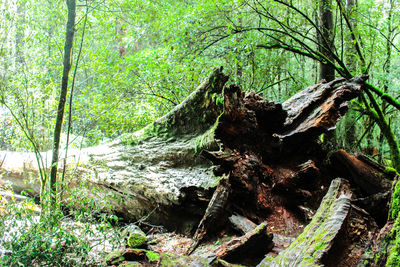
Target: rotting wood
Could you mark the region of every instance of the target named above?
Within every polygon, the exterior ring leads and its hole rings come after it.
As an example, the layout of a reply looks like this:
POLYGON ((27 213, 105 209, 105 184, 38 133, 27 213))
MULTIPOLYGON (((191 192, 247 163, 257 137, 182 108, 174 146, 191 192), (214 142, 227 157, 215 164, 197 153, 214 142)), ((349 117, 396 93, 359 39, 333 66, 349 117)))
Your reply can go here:
POLYGON ((260 261, 264 256, 267 253, 272 249, 273 245, 272 238, 273 240, 273 235, 268 232, 266 223, 262 223, 255 228, 241 237, 235 238, 221 245, 219 249, 216 253, 217 257, 231 263, 241 263, 247 258, 252 260, 256 262, 260 261))
POLYGON ((391 187, 391 183, 388 176, 384 174, 384 171, 382 171, 382 167, 373 162, 369 160, 360 160, 359 157, 352 155, 348 153, 344 150, 340 150, 332 154, 330 158, 335 169, 341 169, 343 174, 349 177, 351 182, 352 182, 360 188, 364 194, 366 196, 389 191, 391 187))
MULTIPOLYGON (((280 227, 287 228, 293 234, 299 231, 294 228, 312 216, 315 204, 323 195, 319 184, 314 182, 320 175, 319 165, 325 156, 315 143, 320 134, 333 128, 338 120, 346 111, 346 102, 360 93, 362 84, 348 83, 343 79, 338 79, 329 83, 320 83, 299 93, 281 105, 267 101, 259 95, 252 93, 246 95, 236 84, 224 88, 224 113, 220 118, 215 133, 222 145, 222 150, 216 151, 207 151, 203 154, 217 165, 215 174, 230 173, 230 183, 232 188, 229 203, 233 203, 234 210, 255 221, 261 221, 268 216, 278 218, 279 212, 285 214, 286 218, 280 227), (297 149, 303 149, 302 153, 293 152, 293 143, 297 149), (317 198, 313 200, 314 195, 317 190, 317 198)), ((329 179, 322 183, 322 188, 328 185, 329 179)))
MULTIPOLYGON (((114 211, 128 219, 137 219, 143 216, 153 223, 167 225, 174 230, 191 229, 198 224, 191 250, 224 227, 227 219, 231 214, 237 213, 258 224, 265 221, 269 231, 277 236, 284 235, 290 240, 300 234, 315 213, 333 178, 342 177, 349 179, 356 190, 353 204, 386 202, 384 197, 386 186, 381 183, 379 191, 353 181, 362 181, 363 172, 353 170, 339 176, 330 172, 339 166, 326 165, 327 152, 322 149, 319 140, 320 134, 330 131, 347 110, 347 101, 355 97, 361 92, 363 82, 349 81, 338 79, 330 83, 322 82, 308 88, 281 104, 271 102, 254 93, 245 94, 237 85, 223 86, 228 78, 217 68, 206 81, 181 104, 166 115, 144 129, 125 138, 98 147, 85 150, 80 158, 83 163, 78 169, 78 178, 86 177, 90 188, 84 197, 94 197, 102 199, 111 192, 118 196, 111 204, 114 211), (229 174, 229 178, 223 179, 211 199, 218 177, 229 174), (92 193, 92 188, 105 191, 92 193), (223 93, 224 100, 223 107, 220 102, 223 93)), ((361 239, 355 239, 351 246, 362 244, 361 239)), ((378 173, 382 174, 382 168, 370 168, 378 173)), ((362 164, 373 166, 357 156, 362 164)), ((357 219, 357 215, 352 208, 349 213, 357 219)), ((82 179, 71 185, 78 186, 82 179)), ((362 218, 366 222, 368 216, 364 214, 362 218)))
POLYGON ((346 180, 338 179, 333 180, 330 187, 313 219, 300 236, 285 250, 275 258, 268 257, 261 262, 258 266, 304 266, 308 263, 308 266, 317 266, 321 265, 321 259, 328 251, 332 246, 332 242, 340 230, 348 214, 350 207, 350 201, 352 194, 349 183, 346 180))
POLYGON ((233 226, 233 228, 240 232, 242 233, 240 234, 245 234, 253 230, 258 226, 250 220, 246 218, 243 216, 236 214, 235 214, 229 217, 229 220, 233 226))
POLYGON ((220 181, 207 208, 203 217, 198 226, 193 238, 193 243, 186 254, 191 254, 205 237, 206 237, 207 233, 213 230, 218 229, 218 225, 224 222, 223 216, 222 215, 225 211, 225 207, 228 201, 229 194, 230 192, 229 175, 223 175, 220 181))

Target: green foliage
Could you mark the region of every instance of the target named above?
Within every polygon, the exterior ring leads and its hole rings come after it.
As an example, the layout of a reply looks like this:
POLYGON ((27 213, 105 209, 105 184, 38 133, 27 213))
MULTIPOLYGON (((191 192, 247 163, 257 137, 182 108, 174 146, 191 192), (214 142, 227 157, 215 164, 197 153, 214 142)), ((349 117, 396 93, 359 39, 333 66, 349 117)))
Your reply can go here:
POLYGON ((14 252, 9 256, 5 255, 2 259, 2 263, 9 266, 19 264, 26 266, 30 265, 35 262, 43 264, 59 264, 76 265, 80 261, 87 257, 87 243, 79 241, 77 236, 70 232, 64 227, 53 222, 60 218, 45 218, 45 220, 37 222, 34 222, 30 225, 22 225, 23 232, 22 230, 19 236, 12 236, 13 241, 5 244, 5 248, 6 248, 14 252), (71 252, 79 256, 79 259, 75 259, 70 257, 71 252))
MULTIPOLYGON (((16 202, 11 199, 8 200, 0 196, 0 233, 1 247, 12 252, 10 255, 5 255, 0 258, 0 266, 31 266, 35 265, 44 266, 48 265, 61 266, 85 266, 94 264, 100 260, 90 255, 92 250, 98 250, 94 253, 101 255, 104 249, 101 244, 107 242, 111 246, 105 250, 120 247, 124 240, 121 237, 119 228, 114 227, 120 219, 114 215, 102 213, 104 204, 97 205, 94 203, 81 203, 82 207, 75 210, 71 210, 69 216, 63 215, 60 210, 55 210, 50 213, 41 212, 34 202, 30 199, 22 202, 16 202), (100 246, 102 251, 98 251, 100 246)), ((70 192, 70 199, 72 200, 80 196, 83 193, 75 191, 76 195, 70 192)), ((83 198, 79 198, 81 202, 83 198)))
POLYGON ((384 173, 388 175, 393 177, 399 174, 396 170, 397 169, 395 169, 391 167, 386 167, 384 171, 384 173))
POLYGON ((88 242, 84 241, 81 236, 77 235, 68 229, 69 226, 61 224, 62 215, 58 213, 53 214, 49 214, 40 218, 31 207, 36 205, 31 201, 23 203, 8 203, 3 211, 3 215, 1 218, 1 223, 0 240, 4 240, 1 245, 6 249, 12 251, 12 254, 3 256, 0 260, 2 266, 31 266, 35 264, 46 265, 46 264, 65 265, 73 265, 80 264, 87 261, 89 249, 88 242))

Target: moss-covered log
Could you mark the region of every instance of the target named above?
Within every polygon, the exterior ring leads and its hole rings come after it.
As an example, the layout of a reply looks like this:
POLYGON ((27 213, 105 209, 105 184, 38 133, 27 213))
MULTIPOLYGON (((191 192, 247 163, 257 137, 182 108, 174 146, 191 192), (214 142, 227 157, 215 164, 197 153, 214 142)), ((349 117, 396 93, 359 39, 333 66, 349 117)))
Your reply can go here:
POLYGON ((345 181, 340 179, 334 179, 327 193, 323 199, 319 208, 310 224, 305 228, 303 233, 283 252, 275 258, 265 258, 258 266, 314 266, 321 265, 321 259, 332 246, 332 242, 335 238, 341 228, 343 223, 347 216, 350 206, 350 201, 352 194, 349 184, 345 181))
MULTIPOLYGON (((245 94, 237 85, 224 86, 229 78, 218 68, 188 98, 169 113, 141 130, 104 145, 71 152, 67 162, 71 176, 66 187, 79 192, 74 194, 84 200, 95 199, 104 207, 129 220, 145 218, 148 222, 162 224, 175 230, 190 232, 198 225, 192 249, 220 230, 227 227, 227 217, 236 213, 258 224, 266 223, 267 231, 274 234, 276 242, 292 240, 298 236, 312 219, 312 224, 308 226, 307 242, 316 238, 309 229, 319 230, 318 223, 332 226, 320 242, 325 247, 314 248, 319 253, 316 261, 334 264, 337 259, 352 266, 357 259, 345 260, 345 256, 351 253, 362 254, 365 250, 365 229, 373 233, 378 214, 370 214, 355 205, 386 205, 389 179, 384 173, 385 169, 360 158, 342 153, 343 157, 329 160, 328 152, 323 150, 320 141, 320 135, 334 129, 336 122, 347 112, 347 101, 358 96, 364 83, 364 78, 347 81, 341 78, 328 83, 322 82, 308 88, 281 104, 271 102, 254 93, 245 94), (336 177, 348 179, 353 190, 353 204, 349 205, 350 197, 339 197, 336 193, 342 190, 349 191, 336 184, 342 184, 336 177), (339 247, 349 248, 348 244, 340 242, 342 233, 352 236, 352 249, 340 250, 335 254, 327 253, 339 247), (333 188, 329 192, 333 197, 323 201, 322 206, 317 210, 333 179, 333 188), (329 214, 336 214, 338 220, 328 220, 329 214), (336 209, 326 209, 327 205, 336 209), (335 258, 328 255, 340 255, 335 258)), ((3 180, 24 176, 28 173, 35 175, 35 164, 22 160, 19 167, 15 169, 15 158, 7 157, 2 167, 3 180)), ((74 193, 67 189, 64 196, 67 205, 75 208, 81 201, 72 202, 74 193)), ((275 252, 282 250, 286 245, 277 243, 275 252)), ((301 259, 309 257, 305 251, 301 259)))
POLYGON ((258 266, 356 266, 360 260, 361 255, 365 250, 364 246, 371 247, 369 243, 377 232, 377 227, 365 212, 361 211, 355 207, 351 207, 351 202, 352 194, 349 183, 345 180, 341 179, 334 179, 320 206, 312 220, 303 231, 290 246, 276 257, 268 257, 261 262, 258 266))
MULTIPOLYGON (((222 68, 218 68, 184 101, 165 116, 157 120, 140 131, 122 137, 110 143, 80 150, 70 149, 67 162, 69 171, 71 177, 66 182, 64 194, 64 204, 72 208, 79 204, 80 200, 97 199, 97 203, 104 209, 114 212, 128 220, 137 220, 146 216, 148 221, 159 223, 184 231, 192 228, 194 223, 198 222, 202 215, 212 194, 211 188, 217 186, 218 180, 213 174, 211 163, 197 153, 198 149, 217 147, 213 134, 213 130, 217 121, 223 110, 221 99, 223 88, 229 77, 222 73, 222 68)), ((11 183, 18 192, 24 189, 33 189, 38 193, 37 169, 33 153, 13 153, 3 152, 1 157, 6 157, 1 168, 2 176, 1 183, 11 183), (32 183, 25 183, 29 179, 32 183)), ((43 159, 51 158, 50 152, 43 153, 43 159)))

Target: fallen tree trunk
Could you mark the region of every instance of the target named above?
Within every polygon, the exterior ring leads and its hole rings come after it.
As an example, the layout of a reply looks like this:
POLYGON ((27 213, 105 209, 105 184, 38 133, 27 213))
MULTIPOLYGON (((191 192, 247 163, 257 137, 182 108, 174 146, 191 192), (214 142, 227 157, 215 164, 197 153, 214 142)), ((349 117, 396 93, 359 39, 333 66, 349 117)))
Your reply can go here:
MULTIPOLYGON (((323 218, 330 212, 321 206, 316 214, 321 201, 333 179, 339 177, 347 178, 355 189, 352 197, 360 202, 387 194, 390 177, 374 165, 348 154, 327 165, 328 153, 322 149, 319 139, 320 135, 334 129, 337 122, 347 111, 347 101, 357 97, 361 91, 365 77, 348 81, 340 78, 328 83, 323 81, 300 92, 282 104, 271 102, 254 93, 245 94, 237 85, 224 86, 228 79, 221 69, 216 69, 207 80, 182 103, 166 115, 140 131, 107 144, 72 152, 67 162, 71 175, 67 187, 80 191, 79 196, 85 199, 95 198, 103 201, 104 208, 111 207, 112 211, 129 220, 144 218, 150 223, 163 224, 171 229, 195 233, 192 250, 227 225, 228 217, 235 213, 247 218, 259 225, 266 221, 267 232, 277 236, 276 242, 291 240, 299 235, 312 218, 323 218), (366 176, 359 166, 372 167, 366 171, 369 175, 372 170, 380 175, 378 181, 374 175, 366 176), (346 166, 348 171, 339 176, 338 165, 346 166), (374 187, 374 183, 378 183, 381 187, 374 187), (81 189, 80 184, 87 185, 81 189)), ((344 228, 340 226, 357 218, 364 222, 376 220, 354 205, 348 211, 348 196, 345 205, 341 201, 338 210, 346 211, 338 228, 326 242, 332 242, 344 228)), ((4 181, 18 175, 22 177, 27 170, 34 175, 34 164, 26 163, 15 170, 10 167, 15 159, 7 157, 2 167, 4 181)), ((359 247, 360 239, 354 238, 350 246, 331 246, 337 255, 347 255, 343 249, 350 247, 359 247)), ((330 262, 335 260, 330 252, 319 256, 318 260, 330 262)), ((69 190, 64 197, 71 203, 73 192, 69 190)), ((275 244, 280 249, 286 245, 275 244)), ((317 221, 307 229, 313 228, 317 221)), ((361 245, 360 252, 366 248, 361 245)))
MULTIPOLYGON (((127 220, 137 220, 145 216, 148 221, 157 224, 163 224, 182 231, 193 228, 201 217, 212 194, 212 189, 217 185, 218 180, 212 173, 212 166, 210 162, 199 155, 198 151, 204 148, 217 147, 212 130, 222 111, 222 106, 217 100, 228 78, 219 68, 215 70, 185 101, 176 107, 169 113, 140 131, 106 144, 80 150, 70 149, 69 156, 67 161, 70 177, 67 181, 64 204, 73 208, 79 205, 80 199, 98 199, 97 203, 103 208, 116 213, 127 220)), ((33 189, 33 194, 38 195, 40 189, 36 162, 33 153, 27 153, 7 152, 3 151, 0 156, 5 159, 1 167, 2 177, 0 182, 12 184, 17 192, 28 189, 33 189)), ((50 151, 41 155, 45 159, 51 159, 50 151)), ((47 166, 51 166, 49 160, 47 166)))

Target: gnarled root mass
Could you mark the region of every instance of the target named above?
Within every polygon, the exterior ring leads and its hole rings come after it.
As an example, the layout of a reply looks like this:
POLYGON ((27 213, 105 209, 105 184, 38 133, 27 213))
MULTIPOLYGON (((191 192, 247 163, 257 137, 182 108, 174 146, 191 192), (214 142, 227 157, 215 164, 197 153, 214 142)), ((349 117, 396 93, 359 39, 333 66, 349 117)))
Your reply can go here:
MULTIPOLYGON (((227 222, 230 215, 237 213, 258 224, 266 223, 268 232, 274 235, 273 242, 276 247, 280 247, 279 241, 297 237, 290 247, 281 250, 277 258, 270 241, 258 246, 270 247, 270 252, 260 266, 293 266, 307 262, 314 265, 341 266, 354 266, 363 260, 363 253, 372 247, 372 240, 376 238, 379 227, 386 222, 392 176, 384 174, 384 169, 364 156, 353 156, 342 150, 332 154, 323 150, 319 136, 335 128, 336 124, 347 111, 347 102, 360 94, 365 77, 348 81, 340 78, 328 83, 323 81, 300 92, 282 104, 272 103, 253 93, 245 94, 236 84, 224 88, 224 111, 215 130, 215 138, 219 141, 221 149, 213 151, 203 150, 203 155, 215 164, 214 175, 228 177, 222 180, 216 191, 194 236, 194 244, 190 252, 212 233, 220 229, 221 222, 227 222), (230 193, 221 195, 221 188, 230 193), (334 179, 339 176, 345 179, 334 179)), ((246 253, 243 248, 242 257, 235 256, 232 263, 245 263, 246 253)))

